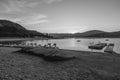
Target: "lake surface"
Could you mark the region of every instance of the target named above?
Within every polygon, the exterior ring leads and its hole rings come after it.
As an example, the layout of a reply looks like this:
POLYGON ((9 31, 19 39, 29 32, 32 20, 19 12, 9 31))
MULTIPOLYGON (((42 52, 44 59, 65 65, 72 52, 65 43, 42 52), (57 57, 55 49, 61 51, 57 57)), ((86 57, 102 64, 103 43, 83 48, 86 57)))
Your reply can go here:
POLYGON ((89 45, 94 43, 95 44, 100 42, 103 43, 114 43, 115 44, 114 51, 118 53, 120 53, 120 38, 71 38, 69 39, 59 39, 45 40, 35 40, 30 42, 35 43, 43 45, 42 46, 46 44, 50 43, 54 44, 52 43, 56 43, 59 48, 62 49, 75 50, 90 51, 99 52, 103 52, 104 50, 105 49, 101 50, 92 50, 88 48, 89 45), (78 41, 79 40, 81 41, 78 41))

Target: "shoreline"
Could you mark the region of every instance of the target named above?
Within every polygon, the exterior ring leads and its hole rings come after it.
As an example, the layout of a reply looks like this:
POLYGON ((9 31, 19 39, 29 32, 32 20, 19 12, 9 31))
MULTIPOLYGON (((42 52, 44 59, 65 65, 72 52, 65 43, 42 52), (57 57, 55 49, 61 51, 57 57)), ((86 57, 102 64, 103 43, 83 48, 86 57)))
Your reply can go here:
POLYGON ((31 40, 31 38, 0 38, 0 41, 13 41, 26 40, 31 40))
POLYGON ((66 80, 78 80, 76 79, 83 80, 119 80, 120 78, 120 57, 119 55, 103 54, 98 53, 98 54, 91 52, 77 51, 71 50, 67 50, 67 52, 69 52, 73 54, 76 54, 77 58, 75 59, 70 60, 66 61, 58 61, 50 62, 43 59, 42 57, 30 55, 29 54, 17 52, 21 48, 0 47, 0 75, 1 79, 8 80, 46 80, 51 80, 49 79, 56 80, 61 80, 59 79, 66 80), (95 54, 97 55, 94 55, 95 54))
MULTIPOLYGON (((0 37, 0 41, 3 40, 1 41, 5 40, 9 41, 10 40, 35 40, 33 39, 37 40, 41 39, 39 40, 44 39, 46 40, 46 38, 20 38, 12 37, 14 38, 10 37, 0 37)), ((78 39, 100 39, 102 38, 94 37, 81 37, 77 38, 73 37, 73 38, 78 39)), ((109 38, 105 37, 103 37, 103 39, 120 39, 120 38, 116 38, 118 37, 114 38, 115 37, 112 38, 107 37, 109 38)), ((47 38, 50 39, 73 39, 71 38, 47 38)))
MULTIPOLYGON (((31 40, 29 41, 34 40, 46 40, 46 38, 9 38, 11 39, 7 38, 0 38, 0 42, 4 42, 9 41, 7 42, 12 41, 10 42, 15 41, 22 41, 31 40)), ((101 52, 103 51, 98 52, 100 51, 96 51, 92 50, 94 51, 83 51, 85 52, 89 52, 102 53, 107 53, 105 52, 101 52)), ((72 50, 72 48, 71 51, 82 51, 80 50, 72 50)), ((116 54, 120 54, 116 52, 113 52, 113 55, 115 53, 116 54)), ((64 50, 70 50, 70 49, 61 49, 64 50)), ((49 40, 50 40, 50 39, 49 38, 49 40)))

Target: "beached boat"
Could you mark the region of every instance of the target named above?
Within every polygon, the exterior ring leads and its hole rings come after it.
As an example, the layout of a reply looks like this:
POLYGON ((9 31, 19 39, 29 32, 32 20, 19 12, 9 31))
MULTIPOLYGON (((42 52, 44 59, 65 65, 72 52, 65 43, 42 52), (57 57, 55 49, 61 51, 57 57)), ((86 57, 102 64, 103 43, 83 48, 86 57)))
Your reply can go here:
POLYGON ((104 52, 113 53, 114 51, 113 52, 114 45, 115 44, 112 43, 108 44, 109 45, 105 48, 104 52))
POLYGON ((96 44, 88 46, 89 50, 90 49, 102 50, 106 45, 107 47, 107 43, 99 43, 97 44, 96 44))

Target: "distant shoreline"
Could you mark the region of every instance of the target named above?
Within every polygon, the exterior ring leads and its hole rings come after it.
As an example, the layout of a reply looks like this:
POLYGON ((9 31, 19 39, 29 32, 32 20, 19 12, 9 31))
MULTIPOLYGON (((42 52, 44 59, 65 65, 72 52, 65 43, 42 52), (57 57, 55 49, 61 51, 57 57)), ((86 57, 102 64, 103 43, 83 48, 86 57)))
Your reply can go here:
POLYGON ((31 40, 33 38, 0 38, 0 41, 12 41, 25 40, 31 40))
POLYGON ((0 38, 0 41, 13 41, 26 40, 38 40, 47 39, 45 38, 17 38, 13 37, 15 38, 9 37, 5 37, 3 38, 4 37, 0 38))
MULTIPOLYGON (((13 37, 15 38, 9 37, 2 37, 1 39, 0 37, 0 41, 13 41, 26 40, 50 40, 51 38, 47 38, 48 39, 44 38, 17 38, 13 37)), ((53 38, 51 39, 102 39, 102 38, 94 37, 78 37, 80 38, 76 37, 78 38, 72 37, 74 38, 53 38)), ((120 39, 120 38, 111 38, 112 39, 120 39)), ((103 38, 104 39, 111 39, 109 38, 103 38)))

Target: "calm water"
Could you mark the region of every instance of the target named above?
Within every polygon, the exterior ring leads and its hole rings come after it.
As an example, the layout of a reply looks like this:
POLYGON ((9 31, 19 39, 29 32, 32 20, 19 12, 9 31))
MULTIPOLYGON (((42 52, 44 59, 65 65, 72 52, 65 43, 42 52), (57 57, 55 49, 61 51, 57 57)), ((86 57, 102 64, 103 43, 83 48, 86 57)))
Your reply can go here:
POLYGON ((88 51, 103 52, 104 50, 105 49, 101 50, 94 50, 88 49, 88 47, 91 43, 95 43, 93 44, 101 42, 110 43, 114 43, 115 44, 114 51, 118 53, 120 53, 120 38, 96 38, 94 39, 90 38, 92 39, 80 38, 75 39, 77 38, 72 38, 70 39, 60 39, 46 40, 36 40, 31 42, 43 45, 49 43, 56 43, 59 48, 62 49, 77 50, 88 51), (77 40, 80 40, 80 42, 77 42, 77 40), (108 41, 105 40, 108 39, 108 41))

